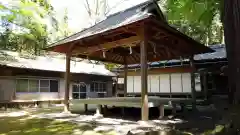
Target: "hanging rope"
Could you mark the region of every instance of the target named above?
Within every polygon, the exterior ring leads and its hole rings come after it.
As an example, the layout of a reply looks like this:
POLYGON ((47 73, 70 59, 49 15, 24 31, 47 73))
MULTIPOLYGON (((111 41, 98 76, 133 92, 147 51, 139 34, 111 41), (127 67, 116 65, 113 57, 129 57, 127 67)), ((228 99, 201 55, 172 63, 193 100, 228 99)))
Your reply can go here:
POLYGON ((152 44, 153 48, 154 56, 155 59, 156 57, 156 53, 157 55, 156 49, 156 45, 154 44, 152 44))
POLYGON ((132 53, 132 47, 131 46, 129 47, 130 53, 131 55, 132 53))
POLYGON ((103 52, 103 58, 106 58, 106 55, 104 49, 103 52))
POLYGON ((181 66, 183 66, 183 59, 180 55, 180 58, 181 66))

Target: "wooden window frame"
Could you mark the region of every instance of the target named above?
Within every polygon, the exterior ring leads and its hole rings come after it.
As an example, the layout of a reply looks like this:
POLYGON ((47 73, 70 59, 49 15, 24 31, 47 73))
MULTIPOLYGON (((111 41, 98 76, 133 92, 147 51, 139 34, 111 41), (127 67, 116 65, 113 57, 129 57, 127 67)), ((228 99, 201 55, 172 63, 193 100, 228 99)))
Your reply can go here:
POLYGON ((57 81, 59 86, 59 80, 55 79, 49 79, 39 78, 41 79, 35 78, 16 78, 15 83, 15 87, 16 93, 57 93, 59 92, 59 88, 58 87, 58 92, 51 92, 51 85, 50 81, 57 81), (28 84, 27 91, 21 92, 17 91, 17 86, 18 80, 27 80, 28 84), (30 87, 29 82, 30 81, 33 80, 37 80, 38 82, 38 88, 37 86, 38 91, 36 92, 30 91, 30 87), (42 80, 47 80, 48 82, 48 87, 41 87, 41 81, 44 81, 42 80), (45 92, 41 92, 41 88, 46 88, 49 90, 45 92))

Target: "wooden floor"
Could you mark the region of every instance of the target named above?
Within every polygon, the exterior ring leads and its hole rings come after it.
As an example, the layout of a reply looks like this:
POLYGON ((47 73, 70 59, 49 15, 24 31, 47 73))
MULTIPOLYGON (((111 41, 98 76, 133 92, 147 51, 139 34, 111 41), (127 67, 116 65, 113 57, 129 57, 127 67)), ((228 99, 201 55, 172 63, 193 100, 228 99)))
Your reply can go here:
MULTIPOLYGON (((141 97, 111 97, 107 98, 98 98, 80 99, 76 99, 70 100, 70 103, 74 105, 79 104, 88 104, 105 105, 109 105, 123 107, 135 107, 140 108, 141 106, 141 97)), ((154 107, 158 107, 161 105, 173 105, 180 104, 191 104, 191 99, 181 98, 167 98, 153 97, 149 97, 148 100, 148 104, 149 108, 154 107)))

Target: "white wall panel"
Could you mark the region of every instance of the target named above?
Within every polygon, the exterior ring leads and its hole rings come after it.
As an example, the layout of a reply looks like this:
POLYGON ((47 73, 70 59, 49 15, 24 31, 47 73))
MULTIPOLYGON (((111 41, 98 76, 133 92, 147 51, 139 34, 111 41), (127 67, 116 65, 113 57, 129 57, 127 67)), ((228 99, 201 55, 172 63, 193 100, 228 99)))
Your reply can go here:
MULTIPOLYGON (((159 93, 157 92, 164 93, 170 93, 170 86, 171 88, 172 93, 191 93, 191 77, 190 73, 173 73, 175 74, 171 74, 171 82, 170 81, 170 74, 148 75, 148 92, 151 93, 159 93), (169 84, 171 83, 171 85, 169 84)), ((141 91, 141 76, 128 76, 127 82, 128 82, 127 88, 129 93, 133 93, 132 92, 136 93, 140 93, 141 91)), ((200 79, 196 77, 195 82, 196 80, 196 91, 201 91, 201 88, 200 79)))
POLYGON ((141 77, 139 76, 134 76, 134 92, 137 93, 141 92, 141 77))
POLYGON ((147 84, 148 88, 148 92, 151 92, 151 78, 149 74, 148 76, 148 80, 147 84))
POLYGON ((127 79, 127 91, 128 93, 132 93, 134 89, 134 85, 133 87, 134 83, 133 76, 128 76, 127 79))
POLYGON ((118 84, 124 84, 124 78, 118 78, 118 84))
POLYGON ((157 91, 158 93, 160 88, 159 85, 160 87, 159 80, 159 75, 150 75, 151 81, 151 92, 157 93, 157 91))
POLYGON ((201 92, 201 83, 200 74, 195 74, 195 89, 197 92, 201 92))
POLYGON ((186 93, 191 93, 191 78, 190 73, 184 73, 182 74, 183 88, 183 92, 186 93))
POLYGON ((180 73, 173 73, 175 74, 171 74, 171 92, 174 93, 181 93, 182 92, 182 88, 181 75, 180 73))
POLYGON ((160 77, 160 92, 163 93, 170 93, 170 81, 169 74, 161 74, 160 77))

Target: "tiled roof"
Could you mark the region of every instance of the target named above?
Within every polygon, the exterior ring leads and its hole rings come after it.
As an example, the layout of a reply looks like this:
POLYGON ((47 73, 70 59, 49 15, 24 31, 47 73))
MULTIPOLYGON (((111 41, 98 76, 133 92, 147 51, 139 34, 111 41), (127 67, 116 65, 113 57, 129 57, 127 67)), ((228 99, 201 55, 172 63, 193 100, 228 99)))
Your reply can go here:
MULTIPOLYGON (((5 51, 1 50, 0 53, 0 65, 4 66, 21 68, 32 69, 41 70, 52 71, 65 72, 66 65, 65 62, 65 58, 63 55, 59 55, 51 56, 53 55, 37 56, 31 56, 25 55, 25 56, 17 52, 5 51)), ((71 67, 70 71, 73 73, 77 73, 90 74, 108 76, 115 76, 115 74, 106 69, 104 65, 100 65, 88 63, 87 62, 83 60, 79 62, 80 61, 73 61, 72 59, 71 63, 71 67)))

